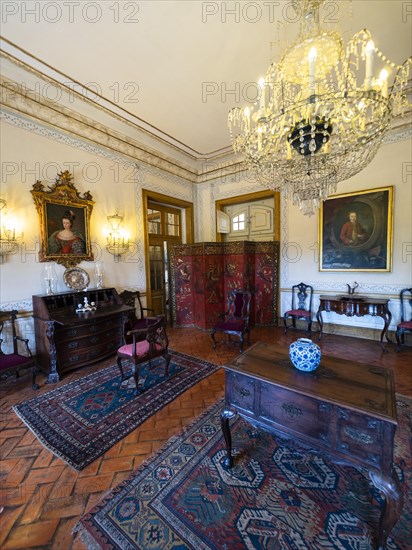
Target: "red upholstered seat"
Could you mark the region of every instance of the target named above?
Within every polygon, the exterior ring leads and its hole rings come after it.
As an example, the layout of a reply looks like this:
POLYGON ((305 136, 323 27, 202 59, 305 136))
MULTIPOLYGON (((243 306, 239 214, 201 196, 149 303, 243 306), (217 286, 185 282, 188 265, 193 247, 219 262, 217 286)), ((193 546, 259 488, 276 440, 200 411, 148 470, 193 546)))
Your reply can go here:
POLYGON ((23 367, 27 366, 27 363, 30 362, 32 363, 33 359, 32 358, 12 353, 13 354, 1 355, 0 358, 0 371, 4 371, 9 369, 23 367))
POLYGON ((397 346, 396 351, 400 352, 402 344, 404 344, 405 333, 412 333, 412 288, 406 288, 401 290, 400 295, 400 306, 401 318, 400 322, 397 326, 396 334, 397 346))
POLYGON ((293 315, 301 317, 310 317, 311 315, 312 314, 308 311, 307 311, 300 309, 296 309, 294 310, 290 310, 285 313, 285 315, 291 316, 293 315))
POLYGON ((32 369, 32 389, 38 389, 39 387, 36 381, 36 364, 28 344, 28 339, 25 339, 17 335, 16 326, 16 321, 18 313, 16 309, 11 311, 4 311, 0 312, 0 335, 2 334, 5 323, 9 322, 12 330, 12 336, 13 350, 10 354, 5 353, 1 347, 3 341, 0 337, 0 374, 7 377, 7 373, 13 373, 18 378, 22 369, 32 369), (24 354, 19 352, 19 341, 24 345, 25 349, 24 354))
MULTIPOLYGON (((137 357, 141 357, 149 354, 149 350, 150 346, 147 340, 137 342, 135 348, 133 344, 127 344, 118 349, 118 353, 132 357, 135 353, 137 357)), ((163 350, 162 346, 156 343, 154 349, 159 352, 163 350)))
POLYGON ((313 287, 302 282, 300 284, 292 286, 292 300, 291 309, 286 311, 283 317, 286 334, 289 327, 287 320, 292 319, 292 326, 296 329, 296 320, 304 320, 307 324, 307 334, 310 335, 312 322, 312 312, 311 314, 312 307, 313 287))
POLYGON ((248 343, 250 343, 249 310, 250 310, 251 292, 239 289, 228 292, 227 311, 219 316, 220 320, 214 326, 211 333, 211 337, 214 350, 216 347, 215 333, 218 332, 229 335, 229 340, 232 334, 239 338, 239 349, 241 353, 243 349, 243 343, 246 335, 248 343))
POLYGON ((169 374, 169 370, 170 356, 168 352, 168 346, 169 342, 166 332, 166 319, 164 315, 153 318, 147 318, 148 322, 146 328, 139 330, 128 331, 128 335, 133 338, 133 342, 122 346, 118 349, 117 356, 117 363, 123 380, 124 374, 122 361, 126 360, 133 363, 134 369, 133 374, 137 390, 139 393, 139 366, 144 363, 149 363, 149 369, 151 366, 151 362, 154 358, 163 357, 165 361, 165 373, 167 378, 169 374))

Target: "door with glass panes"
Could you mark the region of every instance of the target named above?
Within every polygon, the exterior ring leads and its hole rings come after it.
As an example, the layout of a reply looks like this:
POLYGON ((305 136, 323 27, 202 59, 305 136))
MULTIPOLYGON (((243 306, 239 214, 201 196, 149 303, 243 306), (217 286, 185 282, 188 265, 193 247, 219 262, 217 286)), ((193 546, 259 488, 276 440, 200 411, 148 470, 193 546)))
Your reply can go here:
POLYGON ((149 201, 147 212, 148 243, 149 278, 151 301, 151 307, 155 310, 155 314, 166 314, 169 320, 171 311, 170 288, 170 256, 169 252, 171 247, 182 242, 181 233, 181 211, 172 207, 149 201))

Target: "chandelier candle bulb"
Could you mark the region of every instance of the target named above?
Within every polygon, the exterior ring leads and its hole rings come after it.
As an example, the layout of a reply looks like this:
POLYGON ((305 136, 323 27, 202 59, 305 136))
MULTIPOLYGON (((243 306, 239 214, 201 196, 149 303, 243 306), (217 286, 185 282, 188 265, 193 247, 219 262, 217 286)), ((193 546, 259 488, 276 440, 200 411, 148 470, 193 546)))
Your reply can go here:
POLYGON ((249 132, 250 130, 250 109, 247 107, 246 106, 244 113, 245 113, 246 121, 246 131, 249 132))
POLYGON ((287 157, 286 155, 287 160, 291 160, 292 158, 292 150, 289 141, 286 141, 286 143, 287 157))
POLYGON ((315 47, 312 47, 309 52, 308 56, 309 64, 309 85, 310 95, 314 95, 315 93, 315 68, 317 56, 317 51, 315 47))
POLYGON ((365 49, 366 51, 366 56, 365 79, 365 89, 368 90, 372 87, 373 69, 373 57, 375 49, 374 43, 371 39, 367 44, 365 49))
POLYGON ((379 80, 381 84, 381 89, 382 97, 386 99, 387 97, 388 99, 388 72, 386 69, 382 69, 381 74, 380 72, 379 80))
POLYGON ((265 81, 262 77, 259 81, 260 95, 260 106, 261 114, 263 114, 265 107, 265 81))

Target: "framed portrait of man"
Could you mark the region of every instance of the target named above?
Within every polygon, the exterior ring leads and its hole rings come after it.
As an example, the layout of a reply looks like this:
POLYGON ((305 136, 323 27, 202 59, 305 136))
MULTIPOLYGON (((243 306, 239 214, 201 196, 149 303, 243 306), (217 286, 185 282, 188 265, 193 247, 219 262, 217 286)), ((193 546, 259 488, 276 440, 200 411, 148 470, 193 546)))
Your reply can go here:
POLYGON ((36 182, 31 192, 40 217, 40 261, 54 261, 68 267, 75 266, 84 260, 93 261, 90 239, 90 218, 94 202, 88 191, 81 196, 75 187, 70 173, 66 171, 58 174, 55 184, 46 189, 41 182, 36 182))
POLYGON ((364 271, 387 272, 392 270, 392 263, 393 186, 333 196, 323 202, 319 212, 319 271, 364 271))

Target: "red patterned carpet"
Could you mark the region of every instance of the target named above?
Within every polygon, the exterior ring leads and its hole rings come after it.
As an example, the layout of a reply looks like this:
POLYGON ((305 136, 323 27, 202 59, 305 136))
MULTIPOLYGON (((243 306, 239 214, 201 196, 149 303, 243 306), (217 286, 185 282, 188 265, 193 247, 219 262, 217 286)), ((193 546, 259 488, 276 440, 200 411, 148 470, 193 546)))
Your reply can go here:
MULTIPOLYGON (((353 468, 334 464, 319 454, 305 451, 294 446, 288 441, 251 428, 244 420, 238 418, 231 429, 236 453, 234 467, 229 470, 223 465, 226 454, 220 423, 221 401, 178 436, 172 439, 160 452, 102 500, 90 513, 84 515, 76 529, 89 548, 167 548, 215 550, 220 549, 268 548, 301 550, 324 549, 375 549, 379 516, 384 502, 380 494, 370 482, 366 472, 360 472, 353 468)), ((412 521, 411 427, 412 421, 412 399, 397 396, 398 422, 395 444, 395 466, 404 496, 403 514, 388 538, 387 550, 407 550, 410 538, 412 521)))

